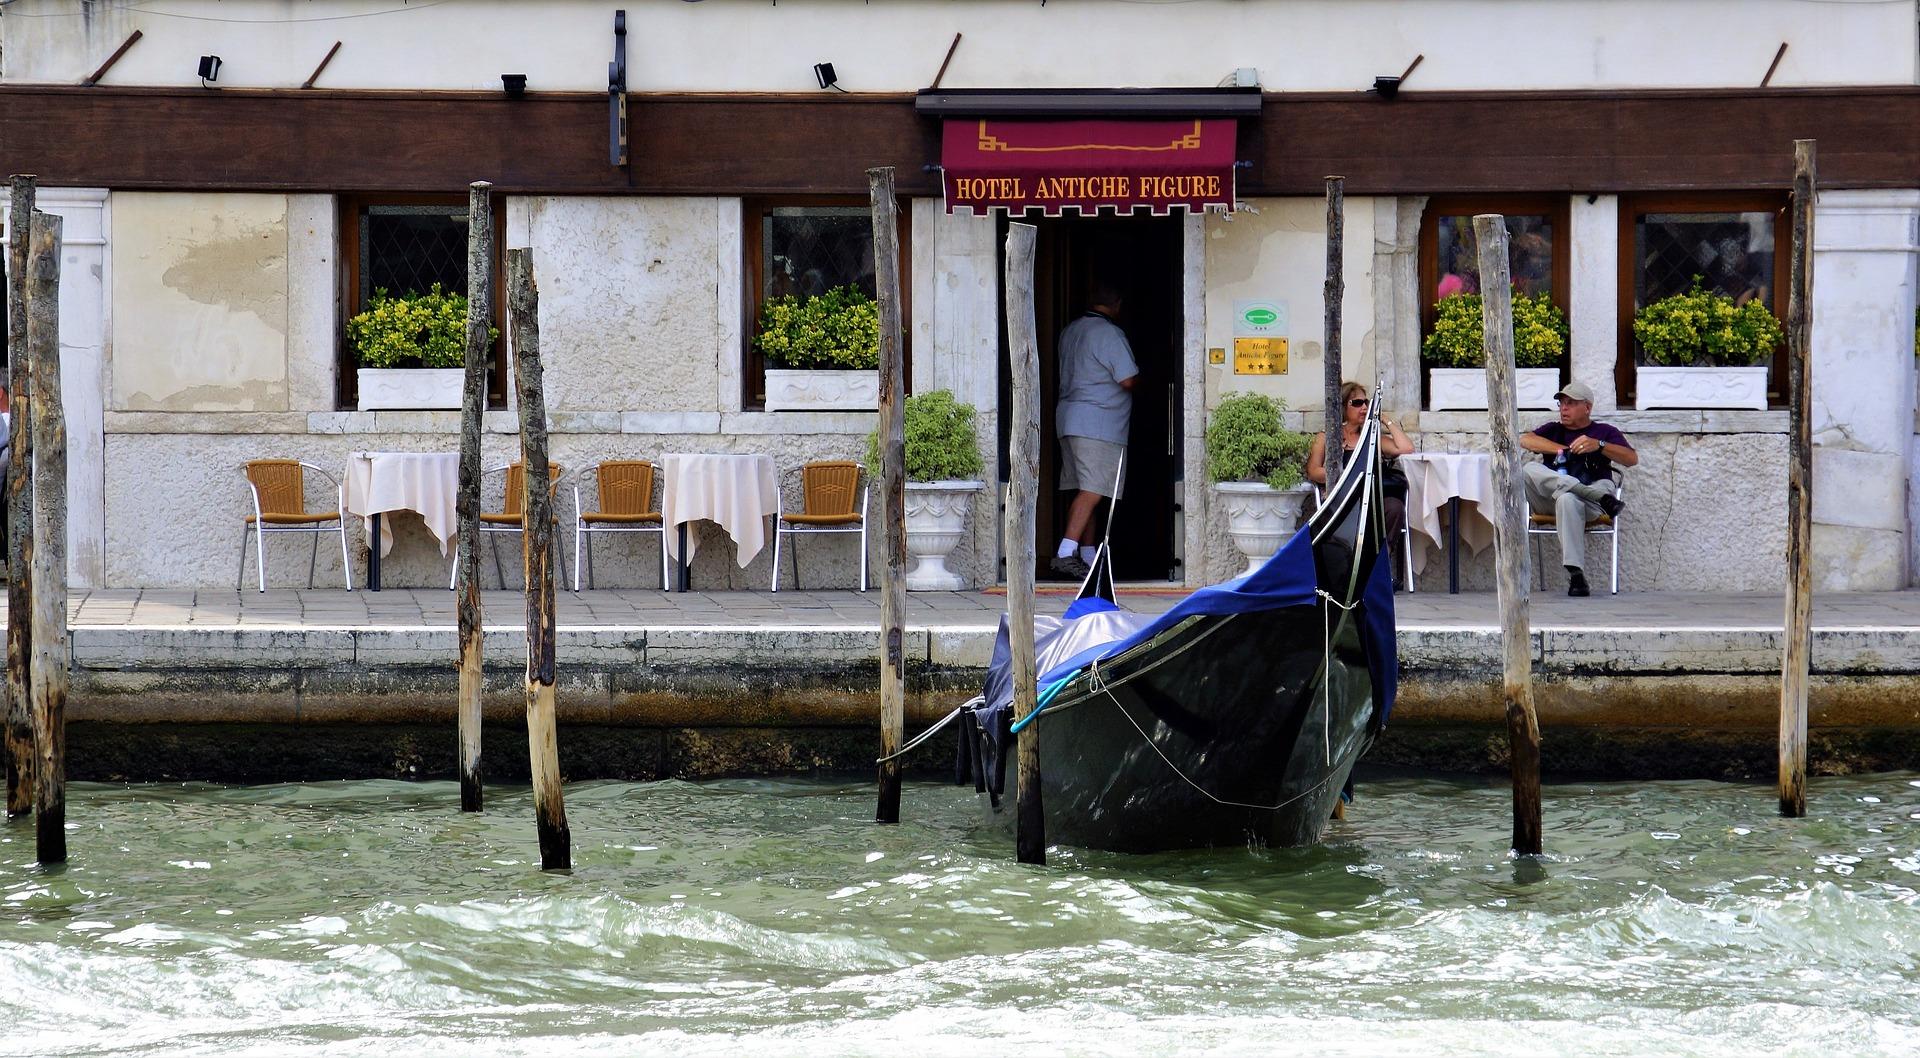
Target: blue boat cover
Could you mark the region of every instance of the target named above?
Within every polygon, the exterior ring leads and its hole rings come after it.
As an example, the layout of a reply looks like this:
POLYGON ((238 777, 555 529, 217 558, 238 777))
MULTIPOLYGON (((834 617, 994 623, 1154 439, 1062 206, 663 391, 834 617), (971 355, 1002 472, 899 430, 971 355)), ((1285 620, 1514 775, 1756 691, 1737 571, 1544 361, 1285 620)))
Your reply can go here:
MULTIPOLYGON (((1242 614, 1319 604, 1310 526, 1303 524, 1287 544, 1258 569, 1229 581, 1199 589, 1158 617, 1124 611, 1103 598, 1078 599, 1062 618, 1036 617, 1036 663, 1041 691, 1100 661, 1120 654, 1193 616, 1242 614)), ((1378 705, 1380 724, 1385 725, 1397 692, 1397 652, 1394 631, 1394 599, 1389 559, 1382 553, 1363 591, 1360 608, 1362 639, 1378 705)), ((988 756, 996 756, 1002 734, 1010 731, 1012 688, 1010 641, 1003 615, 981 704, 974 712, 987 733, 988 756)), ((963 738, 957 778, 965 780, 972 770, 968 740, 963 738)), ((989 759, 986 768, 990 786, 998 793, 1000 783, 993 781, 1002 761, 989 759)))

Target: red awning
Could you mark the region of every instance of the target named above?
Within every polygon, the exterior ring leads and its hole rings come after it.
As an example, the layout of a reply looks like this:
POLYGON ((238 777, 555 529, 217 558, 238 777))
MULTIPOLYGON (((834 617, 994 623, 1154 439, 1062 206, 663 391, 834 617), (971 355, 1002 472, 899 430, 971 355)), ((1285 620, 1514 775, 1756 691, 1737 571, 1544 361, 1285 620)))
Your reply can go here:
POLYGON ((1058 216, 1064 208, 1089 213, 1104 207, 1126 212, 1145 205, 1161 216, 1176 208, 1200 210, 1210 206, 1233 207, 1236 121, 1229 119, 1187 120, 1080 120, 1074 121, 951 119, 944 121, 942 160, 947 211, 966 208, 980 214, 998 208, 1020 213, 1034 208, 1058 216))

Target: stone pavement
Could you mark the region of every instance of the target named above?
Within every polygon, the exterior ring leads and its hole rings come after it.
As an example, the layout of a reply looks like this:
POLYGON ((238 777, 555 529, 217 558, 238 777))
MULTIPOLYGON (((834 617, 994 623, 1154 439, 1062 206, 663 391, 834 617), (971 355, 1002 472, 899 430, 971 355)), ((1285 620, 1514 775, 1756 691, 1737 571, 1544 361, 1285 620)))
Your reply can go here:
MULTIPOLYGON (((211 589, 126 589, 75 591, 69 603, 75 628, 204 628, 408 629, 453 627, 454 593, 435 589, 389 589, 382 592, 274 589, 264 592, 211 589)), ((561 629, 864 629, 878 626, 879 592, 823 591, 665 593, 649 590, 559 592, 557 620, 561 629)), ((1780 630, 1785 601, 1777 594, 1638 593, 1577 599, 1536 594, 1530 611, 1535 631, 1780 630)), ((1816 596, 1813 613, 1817 630, 1898 629, 1920 634, 1920 591, 1828 595, 1816 596)), ((1397 623, 1404 630, 1485 630, 1499 627, 1495 597, 1487 593, 1397 595, 1397 623)), ((1007 601, 1001 592, 909 593, 906 618, 909 628, 993 629, 1007 601)), ((518 592, 483 592, 486 627, 506 629, 521 625, 524 604, 518 592)), ((1185 596, 1178 590, 1123 589, 1122 606, 1145 612, 1161 612, 1185 596)), ((1037 600, 1039 613, 1060 613, 1072 600, 1067 590, 1049 588, 1037 600)))

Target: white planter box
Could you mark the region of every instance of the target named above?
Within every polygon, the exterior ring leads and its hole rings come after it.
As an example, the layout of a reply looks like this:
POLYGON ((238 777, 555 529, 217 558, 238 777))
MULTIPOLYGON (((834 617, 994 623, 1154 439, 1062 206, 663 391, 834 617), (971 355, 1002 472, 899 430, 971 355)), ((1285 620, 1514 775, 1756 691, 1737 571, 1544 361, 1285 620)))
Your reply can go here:
POLYGON ((357 370, 359 411, 386 410, 461 409, 465 372, 464 368, 429 369, 421 368, 362 369, 357 370))
MULTIPOLYGON (((1485 368, 1430 368, 1428 410, 1484 410, 1487 406, 1485 368)), ((1517 369, 1515 379, 1516 407, 1520 409, 1552 409, 1557 406, 1554 396, 1560 387, 1559 372, 1554 368, 1517 369)))
POLYGON ((906 589, 917 591, 954 591, 965 587, 964 580, 945 565, 946 559, 965 536, 966 517, 976 496, 985 486, 985 482, 951 480, 932 482, 906 483, 905 508, 906 550, 915 563, 905 574, 906 589))
POLYGON ((1676 367, 1642 366, 1637 368, 1637 407, 1641 409, 1664 408, 1697 409, 1766 409, 1769 368, 1765 366, 1733 367, 1676 367))
POLYGON ((1289 490, 1276 490, 1263 483, 1227 482, 1213 485, 1217 500, 1227 519, 1229 533, 1237 548, 1249 562, 1242 575, 1254 572, 1274 555, 1297 530, 1303 503, 1312 486, 1304 484, 1289 490))
POLYGON ((768 368, 765 373, 766 385, 765 409, 769 411, 824 410, 876 410, 878 402, 878 370, 790 369, 768 368))

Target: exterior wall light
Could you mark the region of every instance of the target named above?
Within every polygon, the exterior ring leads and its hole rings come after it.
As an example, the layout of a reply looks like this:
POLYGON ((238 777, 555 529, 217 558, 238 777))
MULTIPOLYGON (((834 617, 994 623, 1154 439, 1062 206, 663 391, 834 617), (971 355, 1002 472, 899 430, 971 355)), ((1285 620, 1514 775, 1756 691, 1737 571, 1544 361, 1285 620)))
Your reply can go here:
POLYGON ((199 58, 197 71, 204 88, 210 82, 216 82, 222 61, 218 55, 204 55, 199 58))
POLYGON ((831 62, 813 64, 813 68, 819 87, 825 89, 837 87, 837 75, 831 62))
POLYGON ((504 91, 509 99, 519 99, 523 97, 526 89, 527 74, 501 74, 501 79, 504 91))

